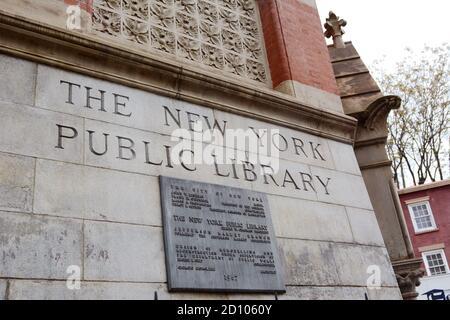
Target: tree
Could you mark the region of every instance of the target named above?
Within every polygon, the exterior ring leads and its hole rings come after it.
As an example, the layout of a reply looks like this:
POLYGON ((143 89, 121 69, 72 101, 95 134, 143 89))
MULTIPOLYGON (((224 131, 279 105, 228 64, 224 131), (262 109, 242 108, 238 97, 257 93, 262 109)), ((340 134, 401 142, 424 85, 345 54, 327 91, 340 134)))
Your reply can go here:
POLYGON ((396 68, 389 72, 383 69, 381 62, 376 62, 374 68, 377 80, 384 94, 391 94, 398 95, 402 100, 402 107, 392 112, 388 119, 389 139, 388 137, 387 151, 392 163, 393 174, 398 187, 405 187, 411 182, 415 185, 424 183, 428 180, 433 181, 445 179, 444 168, 446 162, 445 145, 448 141, 449 134, 450 114, 450 46, 445 44, 439 47, 426 47, 419 53, 406 49, 407 55, 400 61, 396 63, 396 68))

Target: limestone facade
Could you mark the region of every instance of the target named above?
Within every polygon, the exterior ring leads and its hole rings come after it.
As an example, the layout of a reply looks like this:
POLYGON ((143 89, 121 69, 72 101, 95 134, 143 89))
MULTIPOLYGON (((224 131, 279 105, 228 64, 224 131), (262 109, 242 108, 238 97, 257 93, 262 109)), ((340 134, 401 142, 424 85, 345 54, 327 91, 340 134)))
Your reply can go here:
MULTIPOLYGON (((168 54, 160 55, 90 34, 65 30, 61 17, 52 25, 44 23, 42 17, 54 15, 64 3, 57 1, 17 2, 4 1, 0 6, 0 190, 0 251, 2 257, 0 273, 0 299, 152 299, 157 295, 159 299, 209 298, 218 299, 275 299, 272 294, 168 293, 158 177, 162 175, 267 192, 287 290, 279 299, 365 299, 401 299, 400 293, 384 242, 352 146, 357 121, 341 112, 305 102, 271 89, 266 81, 213 72, 197 63, 174 59, 168 54), (166 151, 175 145, 170 135, 177 128, 190 129, 194 118, 209 126, 232 129, 273 129, 279 132, 279 170, 269 177, 244 162, 234 166, 194 165, 172 165, 166 151), (66 287, 69 266, 80 266, 81 290, 71 290, 66 287), (24 12, 25 2, 42 9, 49 3, 58 3, 53 10, 24 12), (379 286, 374 289, 367 288, 374 265, 379 271, 379 286)), ((209 3, 220 9, 227 1, 209 3)), ((246 152, 236 147, 235 152, 246 152)), ((233 147, 224 143, 224 149, 233 147)))

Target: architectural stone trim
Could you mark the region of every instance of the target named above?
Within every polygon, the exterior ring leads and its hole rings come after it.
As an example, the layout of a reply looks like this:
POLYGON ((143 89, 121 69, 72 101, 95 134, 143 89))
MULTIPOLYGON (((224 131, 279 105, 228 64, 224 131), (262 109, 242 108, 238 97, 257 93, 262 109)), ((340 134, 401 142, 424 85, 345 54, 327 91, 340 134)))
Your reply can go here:
POLYGON ((341 99, 339 96, 317 88, 307 85, 306 85, 294 80, 285 80, 276 87, 275 90, 282 92, 295 97, 302 103, 313 105, 323 108, 327 108, 339 112, 343 112, 343 109, 341 99))
POLYGON ((385 160, 387 161, 382 161, 369 164, 365 165, 361 165, 360 168, 361 170, 365 170, 382 167, 386 167, 384 166, 390 167, 392 163, 392 161, 390 160, 385 160))
POLYGON ((391 193, 395 208, 395 212, 397 216, 397 218, 400 224, 400 231, 401 231, 405 246, 408 257, 414 257, 414 251, 407 227, 401 204, 397 193, 397 189, 394 183, 394 179, 390 179, 389 184, 390 191, 391 193))
POLYGON ((425 197, 416 198, 408 200, 405 201, 405 204, 411 204, 425 201, 429 201, 430 197, 429 196, 425 196, 425 197))
POLYGON ((443 180, 425 184, 411 187, 399 190, 399 194, 406 194, 421 191, 444 186, 450 185, 450 179, 446 179, 448 180, 443 180))
POLYGON ((418 248, 418 251, 422 253, 423 252, 431 251, 436 250, 443 249, 445 248, 445 244, 443 243, 439 243, 437 244, 421 247, 418 248))
POLYGON ((126 85, 136 88, 249 117, 302 131, 349 144, 353 143, 357 121, 353 118, 340 113, 301 103, 296 99, 267 88, 215 74, 162 57, 142 53, 126 47, 89 36, 72 32, 22 18, 0 11, 0 52, 6 53, 26 59, 126 85))
POLYGON ((413 258, 415 259, 410 259, 392 262, 394 270, 402 295, 403 299, 407 300, 411 300, 415 299, 419 295, 416 291, 416 287, 420 286, 420 278, 424 276, 425 270, 421 268, 422 258, 413 258))
POLYGON ((387 137, 378 137, 376 138, 363 140, 359 140, 355 141, 354 147, 357 148, 381 144, 385 145, 387 140, 387 137))

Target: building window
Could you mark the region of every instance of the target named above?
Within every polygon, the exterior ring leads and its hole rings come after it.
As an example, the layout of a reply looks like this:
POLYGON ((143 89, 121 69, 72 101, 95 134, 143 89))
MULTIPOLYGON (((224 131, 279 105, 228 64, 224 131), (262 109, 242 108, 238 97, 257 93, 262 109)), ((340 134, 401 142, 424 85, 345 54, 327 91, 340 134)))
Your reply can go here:
POLYGON ((421 232, 435 230, 436 226, 429 202, 425 201, 426 202, 421 202, 410 204, 409 203, 408 208, 410 213, 414 228, 416 233, 421 232))
POLYGON ((422 253, 423 258, 426 268, 428 276, 433 276, 445 274, 449 273, 449 270, 447 261, 443 250, 442 249, 438 250, 425 252, 422 253))

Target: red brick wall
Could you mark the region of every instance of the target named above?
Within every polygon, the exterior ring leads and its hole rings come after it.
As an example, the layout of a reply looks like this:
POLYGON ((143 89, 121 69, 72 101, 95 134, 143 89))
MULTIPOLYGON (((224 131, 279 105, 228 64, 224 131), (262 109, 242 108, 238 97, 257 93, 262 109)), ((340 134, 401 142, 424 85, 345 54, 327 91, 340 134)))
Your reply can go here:
POLYGON ((399 195, 407 225, 416 256, 421 258, 421 254, 417 248, 435 244, 442 243, 446 244, 444 250, 448 261, 450 264, 450 185, 440 187, 407 194, 399 195), (415 233, 411 218, 405 201, 425 197, 430 196, 429 202, 438 230, 419 234, 415 234, 415 233))
POLYGON ((260 13, 271 74, 274 87, 286 80, 293 80, 336 94, 338 91, 330 59, 317 9, 303 3, 299 0, 259 0, 260 13))

